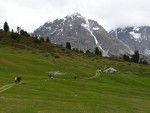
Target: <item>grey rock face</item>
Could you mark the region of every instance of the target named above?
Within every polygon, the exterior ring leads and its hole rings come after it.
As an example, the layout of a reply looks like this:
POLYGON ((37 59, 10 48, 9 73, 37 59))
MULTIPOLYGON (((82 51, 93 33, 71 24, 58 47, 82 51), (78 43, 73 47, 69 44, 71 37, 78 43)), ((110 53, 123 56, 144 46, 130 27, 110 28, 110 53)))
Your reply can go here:
POLYGON ((72 47, 73 48, 77 48, 80 50, 86 51, 87 50, 94 51, 94 50, 97 46, 102 52, 104 57, 105 56, 112 56, 110 55, 117 56, 127 53, 128 54, 132 54, 133 52, 129 47, 122 42, 111 35, 101 26, 95 21, 93 20, 87 19, 81 15, 77 13, 70 15, 62 19, 57 19, 52 22, 47 22, 43 25, 34 31, 34 34, 38 36, 45 37, 49 37, 52 42, 53 43, 60 44, 65 46, 66 42, 70 42, 72 47))
POLYGON ((126 44, 131 48, 134 50, 139 50, 140 54, 146 55, 150 55, 150 26, 142 26, 140 27, 133 27, 119 28, 115 29, 117 30, 113 30, 109 33, 111 34, 116 37, 116 38, 120 40, 126 44))

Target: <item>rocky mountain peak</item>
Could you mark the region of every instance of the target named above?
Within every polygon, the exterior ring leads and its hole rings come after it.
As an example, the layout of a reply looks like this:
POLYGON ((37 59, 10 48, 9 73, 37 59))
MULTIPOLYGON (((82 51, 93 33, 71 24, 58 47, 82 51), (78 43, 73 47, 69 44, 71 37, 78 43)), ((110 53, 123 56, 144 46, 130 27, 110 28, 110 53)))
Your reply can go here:
POLYGON ((117 38, 118 39, 122 41, 129 46, 134 50, 139 50, 140 53, 146 55, 150 55, 150 26, 131 26, 129 27, 122 28, 118 28, 116 29, 111 31, 110 34, 111 34, 117 38))
POLYGON ((85 18, 79 13, 76 12, 72 14, 66 16, 65 18, 85 18))
POLYGON ((95 21, 93 20, 87 19, 80 14, 78 13, 74 13, 72 14, 67 16, 61 19, 57 19, 52 22, 47 22, 43 25, 34 31, 34 34, 40 36, 45 37, 49 37, 52 43, 60 44, 65 46, 66 42, 70 42, 72 47, 73 48, 77 48, 84 51, 89 50, 92 52, 93 52, 96 47, 99 47, 103 54, 103 56, 108 56, 112 55, 115 56, 119 56, 120 54, 124 54, 126 53, 131 54, 132 52, 129 47, 121 42, 117 39, 113 38, 113 36, 108 33, 104 28, 95 21))

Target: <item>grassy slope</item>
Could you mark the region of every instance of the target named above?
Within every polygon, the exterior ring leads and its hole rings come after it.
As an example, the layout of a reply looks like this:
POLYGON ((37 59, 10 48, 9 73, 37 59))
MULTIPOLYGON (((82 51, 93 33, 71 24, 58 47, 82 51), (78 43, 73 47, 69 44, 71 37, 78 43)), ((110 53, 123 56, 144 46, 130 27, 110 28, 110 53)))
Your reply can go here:
MULTIPOLYGON (((41 49, 36 49, 31 43, 31 46, 24 49, 19 49, 17 45, 21 45, 21 48, 27 46, 20 42, 18 44, 13 41, 13 45, 10 41, 7 42, 1 42, 0 51, 0 87, 4 86, 4 85, 13 83, 14 77, 20 75, 22 76, 23 80, 21 84, 16 85, 11 88, 0 93, 0 113, 62 113, 149 113, 150 109, 150 75, 142 72, 150 72, 150 66, 141 65, 129 63, 128 62, 116 61, 109 59, 87 55, 79 54, 63 49, 60 47, 51 47, 51 51, 41 52, 41 49), (121 72, 115 74, 111 74, 101 73, 101 75, 94 79, 85 79, 95 75, 95 70, 98 68, 102 68, 106 66, 110 66, 114 67, 121 72), (48 71, 59 71, 65 73, 65 75, 60 77, 56 77, 53 79, 48 79, 48 71), (76 80, 73 77, 77 75, 81 78, 76 80), (60 58, 54 58, 57 54, 60 58), (133 72, 137 74, 135 74, 128 72, 133 72)), ((4 34, 4 37, 8 38, 7 34, 4 34)))

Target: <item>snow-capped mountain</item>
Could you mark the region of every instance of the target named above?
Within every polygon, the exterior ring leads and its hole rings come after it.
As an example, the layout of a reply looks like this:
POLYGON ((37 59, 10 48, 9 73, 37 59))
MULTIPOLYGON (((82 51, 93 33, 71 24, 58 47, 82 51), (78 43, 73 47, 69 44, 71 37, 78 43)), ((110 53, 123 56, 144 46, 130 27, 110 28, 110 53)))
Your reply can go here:
POLYGON ((150 26, 141 26, 139 27, 133 27, 119 28, 115 29, 117 30, 113 30, 109 33, 111 34, 116 37, 116 38, 120 40, 126 44, 131 48, 134 50, 139 50, 140 53, 144 55, 150 55, 150 26))
POLYGON ((104 57, 105 56, 109 56, 113 55, 114 56, 118 56, 121 54, 126 54, 124 53, 130 54, 134 53, 133 52, 128 46, 111 35, 101 26, 95 21, 93 20, 87 19, 81 15, 77 13, 74 13, 74 14, 66 16, 65 18, 61 19, 55 19, 57 20, 47 22, 43 25, 34 31, 34 34, 38 36, 45 37, 49 37, 52 43, 60 44, 65 46, 66 42, 70 42, 72 47, 73 48, 77 48, 80 50, 86 51, 87 50, 94 51, 94 50, 97 46, 102 52, 104 57))

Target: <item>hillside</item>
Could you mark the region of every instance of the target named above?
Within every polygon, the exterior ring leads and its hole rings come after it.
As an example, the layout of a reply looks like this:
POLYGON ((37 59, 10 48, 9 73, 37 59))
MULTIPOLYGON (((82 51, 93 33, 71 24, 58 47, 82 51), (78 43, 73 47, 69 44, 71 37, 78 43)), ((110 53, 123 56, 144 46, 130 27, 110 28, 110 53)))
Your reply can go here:
POLYGON ((136 64, 113 59, 96 56, 89 54, 77 53, 73 51, 67 49, 60 46, 54 45, 47 42, 35 43, 33 38, 27 37, 22 37, 19 39, 11 39, 9 33, 0 32, 0 99, 0 113, 67 113, 133 113, 148 113, 150 110, 150 67, 149 65, 136 64), (95 77, 95 70, 104 68, 105 67, 113 67, 119 71, 114 74, 101 73, 101 74, 95 77), (64 74, 61 76, 57 76, 52 79, 48 77, 48 72, 54 72, 58 71, 64 74), (19 84, 14 84, 14 76, 22 76, 22 82, 19 84), (75 75, 79 78, 74 79, 75 75))

